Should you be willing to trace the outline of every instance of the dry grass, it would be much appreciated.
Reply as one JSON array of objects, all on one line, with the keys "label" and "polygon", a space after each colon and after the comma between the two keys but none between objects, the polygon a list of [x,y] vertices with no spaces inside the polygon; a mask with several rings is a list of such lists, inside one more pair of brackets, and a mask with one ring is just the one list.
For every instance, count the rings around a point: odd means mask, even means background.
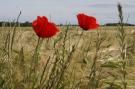
[{"label": "dry grass", "polygon": [[[115,77],[121,76],[119,71],[115,64],[109,66],[105,64],[112,62],[115,63],[119,62],[118,56],[120,55],[119,48],[116,36],[117,32],[117,27],[100,27],[97,33],[97,30],[87,31],[84,32],[81,38],[80,37],[82,31],[79,27],[75,27],[69,26],[68,30],[70,31],[66,32],[67,28],[63,26],[58,28],[62,31],[58,34],[58,35],[50,39],[44,39],[39,52],[39,59],[38,66],[36,70],[40,73],[46,63],[49,57],[49,64],[47,65],[52,65],[57,57],[57,55],[59,59],[64,59],[64,60],[68,59],[68,54],[70,57],[71,61],[69,66],[67,67],[66,74],[64,74],[64,80],[61,84],[69,87],[68,88],[68,89],[76,89],[76,88],[83,89],[88,89],[89,79],[89,74],[91,70],[90,69],[95,57],[97,45],[97,38],[102,43],[99,50],[98,51],[97,55],[96,78],[95,80],[98,80],[99,84],[98,85],[99,89],[103,88],[104,89],[113,89],[111,88],[104,88],[109,86],[110,84],[108,83],[114,83],[112,82],[114,79],[115,84],[121,85],[120,79]],[[30,66],[29,63],[34,53],[38,38],[31,27],[19,27],[16,29],[16,33],[14,41],[13,50],[11,59],[14,59],[13,65],[7,66],[9,61],[8,55],[2,50],[5,49],[3,48],[8,49],[6,42],[8,35],[13,29],[13,28],[6,27],[2,27],[1,29],[0,27],[0,44],[1,42],[0,49],[1,64],[0,67],[3,71],[3,67],[7,72],[9,70],[6,68],[15,68],[13,72],[12,76],[7,77],[9,76],[3,75],[7,73],[4,73],[0,72],[1,74],[1,78],[4,78],[4,83],[6,84],[8,80],[9,77],[12,78],[12,82],[17,85],[9,85],[10,87],[20,89],[30,89],[30,87],[28,88],[27,82],[22,82],[25,84],[21,85],[20,85],[24,78],[25,73],[26,71],[27,74],[28,70],[23,70],[23,65],[27,68],[31,67]],[[135,27],[125,27],[125,30],[127,34],[126,42],[127,41],[129,42],[129,46],[132,46],[132,48],[129,47],[130,54],[128,62],[127,71],[127,83],[128,81],[127,89],[134,89],[135,87],[135,75],[135,69],[134,71],[135,63],[135,54],[134,52],[135,46],[131,44],[135,42]],[[18,64],[18,62],[21,63],[19,59],[20,59],[19,53],[23,54],[23,58],[24,64]],[[70,53],[75,49],[75,51],[74,51],[71,56]],[[79,44],[75,45],[78,41],[79,39]],[[9,89],[4,86],[5,87],[1,89]],[[68,35],[64,38],[65,34],[67,34]],[[0,81],[0,85],[1,83],[3,81]],[[22,86],[24,88],[19,88]],[[62,89],[67,89],[66,87]],[[76,45],[75,48],[73,46]],[[50,70],[46,70],[47,72]],[[64,40],[64,45],[63,43]],[[103,66],[105,67],[100,67]],[[115,89],[117,88],[112,88]]]}]

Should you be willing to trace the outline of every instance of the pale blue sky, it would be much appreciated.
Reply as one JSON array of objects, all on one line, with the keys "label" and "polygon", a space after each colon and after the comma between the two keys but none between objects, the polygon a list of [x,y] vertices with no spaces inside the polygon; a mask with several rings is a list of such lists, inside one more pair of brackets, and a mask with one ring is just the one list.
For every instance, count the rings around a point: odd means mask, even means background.
[{"label": "pale blue sky", "polygon": [[128,22],[131,23],[135,24],[135,0],[0,0],[0,21],[7,20],[12,20],[18,16],[19,11],[22,11],[22,14],[20,18],[20,21],[24,22],[25,21],[32,21],[39,15],[44,15],[48,17],[50,19],[51,16],[51,21],[52,21],[59,24],[59,23],[63,23],[65,24],[66,22],[75,23],[75,24],[77,23],[76,14],[82,12],[92,16],[96,17],[100,25],[101,24],[102,24],[110,22],[118,22],[118,16],[117,7],[116,7],[118,2],[121,2],[123,6],[125,19],[129,16]]}]

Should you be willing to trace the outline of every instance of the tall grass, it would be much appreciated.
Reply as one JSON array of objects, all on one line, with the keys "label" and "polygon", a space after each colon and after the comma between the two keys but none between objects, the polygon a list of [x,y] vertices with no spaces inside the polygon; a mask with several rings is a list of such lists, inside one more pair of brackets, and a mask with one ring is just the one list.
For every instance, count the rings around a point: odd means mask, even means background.
[{"label": "tall grass", "polygon": [[118,5],[118,9],[120,22],[119,23],[119,27],[118,32],[119,30],[118,35],[118,40],[119,44],[120,48],[119,46],[120,50],[120,70],[122,75],[121,79],[123,87],[122,85],[122,87],[123,89],[127,89],[126,75],[127,73],[126,69],[127,63],[126,64],[127,58],[126,59],[127,53],[127,48],[126,37],[126,33],[124,29],[124,25],[123,22],[124,24],[123,20],[124,16],[123,18],[123,12],[122,7],[119,3]]}]

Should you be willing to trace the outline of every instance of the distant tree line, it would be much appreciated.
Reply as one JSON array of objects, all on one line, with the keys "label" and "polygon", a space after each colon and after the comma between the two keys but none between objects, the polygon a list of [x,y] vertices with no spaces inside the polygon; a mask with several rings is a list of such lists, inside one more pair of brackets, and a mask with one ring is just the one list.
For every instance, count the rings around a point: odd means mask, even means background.
[{"label": "distant tree line", "polygon": [[[118,23],[108,23],[103,26],[118,26],[120,24]],[[135,24],[124,23],[124,26],[135,26]]]},{"label": "distant tree line", "polygon": [[[12,28],[16,23],[14,22],[9,22],[1,21],[0,23],[0,27],[4,26],[7,27],[11,26]],[[27,22],[20,22],[16,24],[18,25],[16,26],[26,27],[30,27],[31,26],[31,22],[25,21]]]},{"label": "distant tree line", "polygon": [[[18,25],[16,26],[25,27],[31,27],[32,23],[27,21],[25,22],[20,22],[16,24]],[[0,23],[0,27],[4,26],[9,27],[10,26],[14,26],[16,23],[14,22],[7,22],[1,21]],[[68,24],[67,25],[63,24],[57,24],[57,26],[67,26]],[[71,26],[79,26],[76,24],[71,24],[69,25]]]},{"label": "distant tree line", "polygon": [[[0,27],[5,26],[7,27],[12,26],[12,27],[17,23],[13,22],[10,22],[0,21]],[[28,21],[24,22],[20,22],[16,24],[19,24],[16,26],[25,27],[31,27],[31,25],[32,23]],[[100,26],[118,26],[120,24],[118,23],[109,23],[105,24]],[[135,26],[135,24],[124,23],[124,26]],[[68,25],[62,24],[57,24],[57,26],[66,26]],[[76,24],[70,24],[70,26],[79,26]]]}]

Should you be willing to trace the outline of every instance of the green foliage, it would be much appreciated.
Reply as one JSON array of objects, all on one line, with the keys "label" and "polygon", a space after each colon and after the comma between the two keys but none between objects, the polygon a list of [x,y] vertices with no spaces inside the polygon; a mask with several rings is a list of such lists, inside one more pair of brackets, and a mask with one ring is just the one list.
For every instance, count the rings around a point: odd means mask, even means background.
[{"label": "green foliage", "polygon": [[105,63],[101,65],[101,67],[112,68],[119,68],[119,66],[118,62],[108,61],[110,62],[105,62]]}]

